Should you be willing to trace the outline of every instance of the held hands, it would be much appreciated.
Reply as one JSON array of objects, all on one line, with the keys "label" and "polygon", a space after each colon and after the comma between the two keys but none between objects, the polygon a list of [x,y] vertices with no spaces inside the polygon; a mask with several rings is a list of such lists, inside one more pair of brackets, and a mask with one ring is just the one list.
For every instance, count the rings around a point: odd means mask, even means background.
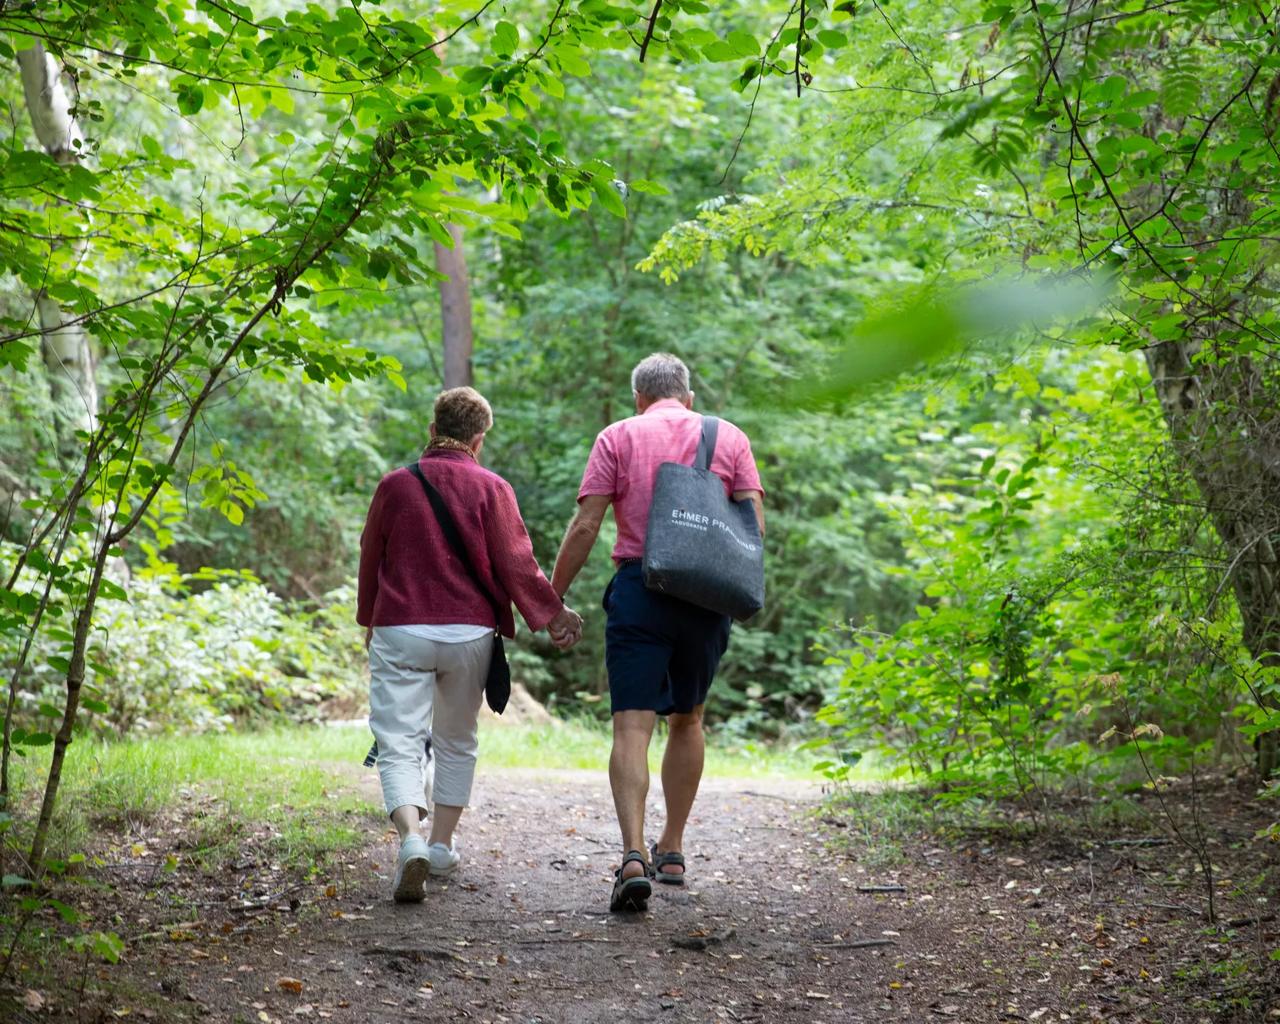
[{"label": "held hands", "polygon": [[583,624],[581,615],[566,606],[548,624],[547,629],[554,644],[561,650],[566,650],[572,647],[581,639]]}]

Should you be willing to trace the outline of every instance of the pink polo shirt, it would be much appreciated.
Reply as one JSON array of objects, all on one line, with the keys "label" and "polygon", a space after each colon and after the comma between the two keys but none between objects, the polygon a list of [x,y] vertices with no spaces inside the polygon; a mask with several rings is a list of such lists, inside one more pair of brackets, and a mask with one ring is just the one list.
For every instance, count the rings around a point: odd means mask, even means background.
[{"label": "pink polo shirt", "polygon": [[[613,423],[598,434],[590,455],[578,495],[579,501],[588,496],[610,496],[617,526],[617,540],[611,556],[616,560],[643,557],[649,512],[658,469],[664,461],[692,465],[701,435],[701,415],[686,409],[677,399],[662,399],[649,406],[643,414]],[[727,495],[740,491],[763,491],[748,439],[738,427],[721,418],[711,469],[723,480]]]}]

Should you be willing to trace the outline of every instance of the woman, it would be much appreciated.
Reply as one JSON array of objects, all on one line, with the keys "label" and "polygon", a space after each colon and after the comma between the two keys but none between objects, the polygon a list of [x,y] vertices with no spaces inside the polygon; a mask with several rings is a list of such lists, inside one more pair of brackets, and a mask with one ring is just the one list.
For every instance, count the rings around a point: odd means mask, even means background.
[{"label": "woman", "polygon": [[[421,901],[426,876],[453,874],[461,860],[452,835],[471,793],[477,750],[477,717],[496,630],[509,637],[515,632],[510,605],[513,601],[532,631],[547,628],[556,646],[569,647],[581,637],[581,617],[563,605],[539,567],[510,485],[476,461],[493,420],[490,404],[471,387],[444,390],[435,401],[430,443],[416,466],[424,479],[440,493],[469,556],[475,577],[453,551],[434,513],[423,483],[406,467],[385,475],[375,491],[361,540],[357,621],[365,626],[371,673],[370,724],[376,740],[384,801],[401,840],[393,891],[396,902]],[[423,752],[429,736],[434,757],[434,809],[428,841],[418,832],[426,801],[423,790]]]}]

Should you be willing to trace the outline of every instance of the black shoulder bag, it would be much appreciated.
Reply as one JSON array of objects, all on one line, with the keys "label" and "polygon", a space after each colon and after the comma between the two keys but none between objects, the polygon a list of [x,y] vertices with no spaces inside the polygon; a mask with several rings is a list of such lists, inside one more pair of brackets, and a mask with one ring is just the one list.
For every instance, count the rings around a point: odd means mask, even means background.
[{"label": "black shoulder bag", "polygon": [[487,704],[496,714],[501,714],[507,705],[511,690],[511,674],[500,629],[501,617],[499,606],[479,577],[454,520],[438,490],[427,481],[417,463],[405,466],[421,483],[447,541],[473,582],[491,605],[495,619],[494,647],[484,687]]},{"label": "black shoulder bag", "polygon": [[754,507],[749,500],[735,501],[726,495],[722,479],[710,469],[718,434],[718,419],[706,415],[702,420],[701,438],[693,466],[669,462],[659,465],[648,522],[642,568],[645,587],[744,622],[763,607],[765,587],[763,546]]}]

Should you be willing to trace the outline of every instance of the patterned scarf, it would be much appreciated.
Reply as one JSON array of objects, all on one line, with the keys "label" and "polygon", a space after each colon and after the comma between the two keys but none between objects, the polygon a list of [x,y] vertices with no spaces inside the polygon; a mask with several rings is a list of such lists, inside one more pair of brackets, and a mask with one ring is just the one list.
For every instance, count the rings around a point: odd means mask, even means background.
[{"label": "patterned scarf", "polygon": [[428,450],[445,450],[463,452],[475,459],[475,453],[471,447],[462,441],[442,435],[438,435],[431,439],[428,445]]}]

